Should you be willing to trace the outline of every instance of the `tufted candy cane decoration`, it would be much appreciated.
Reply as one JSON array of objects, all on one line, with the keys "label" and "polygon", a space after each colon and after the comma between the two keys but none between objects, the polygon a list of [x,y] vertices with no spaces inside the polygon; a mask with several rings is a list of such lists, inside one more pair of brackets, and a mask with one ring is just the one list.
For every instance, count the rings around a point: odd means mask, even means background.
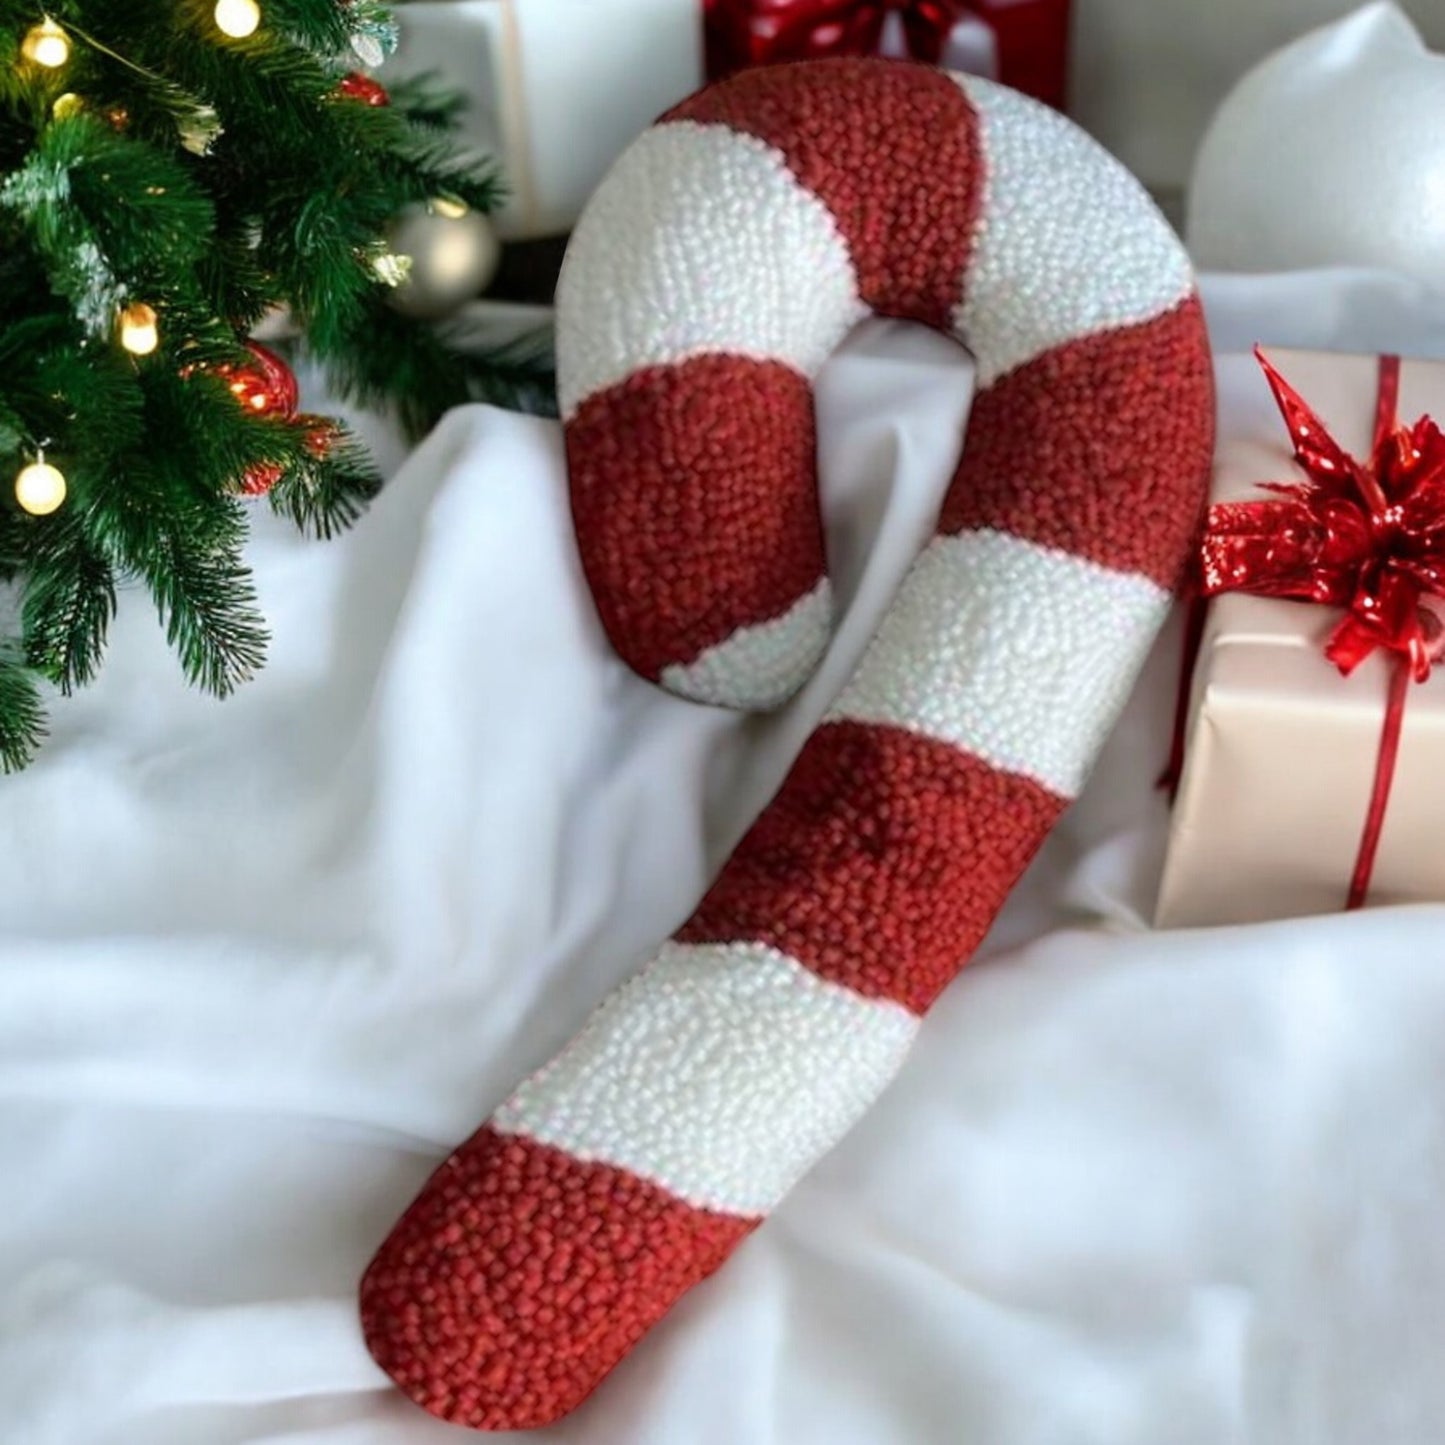
[{"label": "tufted candy cane decoration", "polygon": [[584,566],[610,639],[636,670],[689,697],[748,709],[777,705],[804,679],[828,641],[830,602],[816,489],[812,380],[847,331],[869,312],[914,319],[952,334],[976,356],[979,383],[963,454],[936,528],[854,676],[689,922],[434,1175],[371,1264],[362,1287],[363,1326],[373,1355],[415,1401],[447,1420],[489,1429],[538,1427],[572,1410],[684,1292],[715,1270],[874,1100],[903,1063],[922,1016],[968,957],[1029,859],[1082,783],[1167,609],[1198,516],[1212,448],[1212,384],[1204,329],[1185,254],[1136,182],[1066,119],[996,84],[896,62],[845,59],[746,72],[682,103],[624,154],[577,226],[558,295],[559,374],[575,520]]}]

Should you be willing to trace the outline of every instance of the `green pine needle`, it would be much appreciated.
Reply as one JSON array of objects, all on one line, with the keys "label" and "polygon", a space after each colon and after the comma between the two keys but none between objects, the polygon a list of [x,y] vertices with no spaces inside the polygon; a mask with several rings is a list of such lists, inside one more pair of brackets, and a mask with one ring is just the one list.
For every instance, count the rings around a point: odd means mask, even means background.
[{"label": "green pine needle", "polygon": [[36,670],[67,693],[90,680],[99,666],[109,625],[116,607],[115,578],[109,563],[79,525],[67,519],[51,531],[46,544],[26,577],[22,607],[26,660]]},{"label": "green pine needle", "polygon": [[45,736],[44,713],[36,680],[25,666],[18,647],[11,643],[0,643],[0,770],[7,773],[19,770],[30,762]]}]

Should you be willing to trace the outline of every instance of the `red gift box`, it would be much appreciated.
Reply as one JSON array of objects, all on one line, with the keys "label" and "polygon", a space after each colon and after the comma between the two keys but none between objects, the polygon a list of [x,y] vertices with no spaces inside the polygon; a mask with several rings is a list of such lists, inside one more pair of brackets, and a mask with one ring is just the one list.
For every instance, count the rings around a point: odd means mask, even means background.
[{"label": "red gift box", "polygon": [[896,16],[904,52],[922,61],[983,73],[1060,109],[1065,107],[1071,0],[704,0],[708,73],[711,79],[753,66],[832,56],[877,54],[889,48],[890,16]]}]

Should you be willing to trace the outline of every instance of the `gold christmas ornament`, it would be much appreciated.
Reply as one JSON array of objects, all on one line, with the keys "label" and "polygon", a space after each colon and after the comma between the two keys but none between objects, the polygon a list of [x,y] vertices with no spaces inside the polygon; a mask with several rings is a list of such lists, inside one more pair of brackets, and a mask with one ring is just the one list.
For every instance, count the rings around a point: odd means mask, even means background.
[{"label": "gold christmas ornament", "polygon": [[47,15],[26,33],[21,46],[22,54],[29,60],[45,68],[56,69],[63,67],[71,57],[71,42],[65,30]]},{"label": "gold christmas ornament", "polygon": [[23,510],[34,516],[46,516],[56,511],[64,502],[67,491],[66,479],[59,469],[45,462],[42,453],[36,461],[23,468],[16,477],[14,486],[17,500]]},{"label": "gold christmas ornament", "polygon": [[58,96],[51,106],[52,117],[59,120],[65,120],[81,112],[86,107],[83,97],[76,93],[68,91]]},{"label": "gold christmas ornament", "polygon": [[256,0],[216,0],[213,14],[216,25],[226,36],[239,39],[252,35],[258,29],[261,19],[261,10]]},{"label": "gold christmas ornament", "polygon": [[387,234],[391,252],[411,258],[410,272],[391,294],[391,304],[403,314],[420,319],[434,319],[448,315],[483,291],[495,277],[500,259],[501,245],[488,218],[450,198],[441,198],[428,206],[408,210],[396,219]]},{"label": "gold christmas ornament", "polygon": [[137,302],[124,307],[119,315],[120,341],[125,350],[137,356],[149,355],[155,351],[159,343],[158,316],[154,308],[143,302]]}]

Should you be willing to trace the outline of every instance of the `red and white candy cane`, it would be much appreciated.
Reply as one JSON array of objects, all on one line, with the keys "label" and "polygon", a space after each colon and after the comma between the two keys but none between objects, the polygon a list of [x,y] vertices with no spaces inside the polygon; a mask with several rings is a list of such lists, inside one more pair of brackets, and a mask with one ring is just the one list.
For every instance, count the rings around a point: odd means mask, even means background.
[{"label": "red and white candy cane", "polygon": [[960,463],[936,528],[855,674],[693,916],[433,1177],[368,1269],[361,1300],[372,1353],[415,1401],[448,1420],[490,1429],[540,1426],[572,1410],[685,1291],[711,1273],[859,1117],[900,1068],[927,1009],[968,958],[1030,857],[1080,786],[1168,607],[1199,513],[1213,442],[1212,382],[1202,315],[1183,250],[1136,182],[1058,114],[992,83],[897,62],[856,60],[748,71],[683,103],[624,154],[577,225],[558,295],[559,375],[578,543],[600,613],[618,652],[642,673],[687,696],[739,707],[770,707],[797,687],[828,641],[829,594],[816,489],[812,380],[848,330],[869,312],[913,319],[954,335],[977,359],[979,385]]}]

